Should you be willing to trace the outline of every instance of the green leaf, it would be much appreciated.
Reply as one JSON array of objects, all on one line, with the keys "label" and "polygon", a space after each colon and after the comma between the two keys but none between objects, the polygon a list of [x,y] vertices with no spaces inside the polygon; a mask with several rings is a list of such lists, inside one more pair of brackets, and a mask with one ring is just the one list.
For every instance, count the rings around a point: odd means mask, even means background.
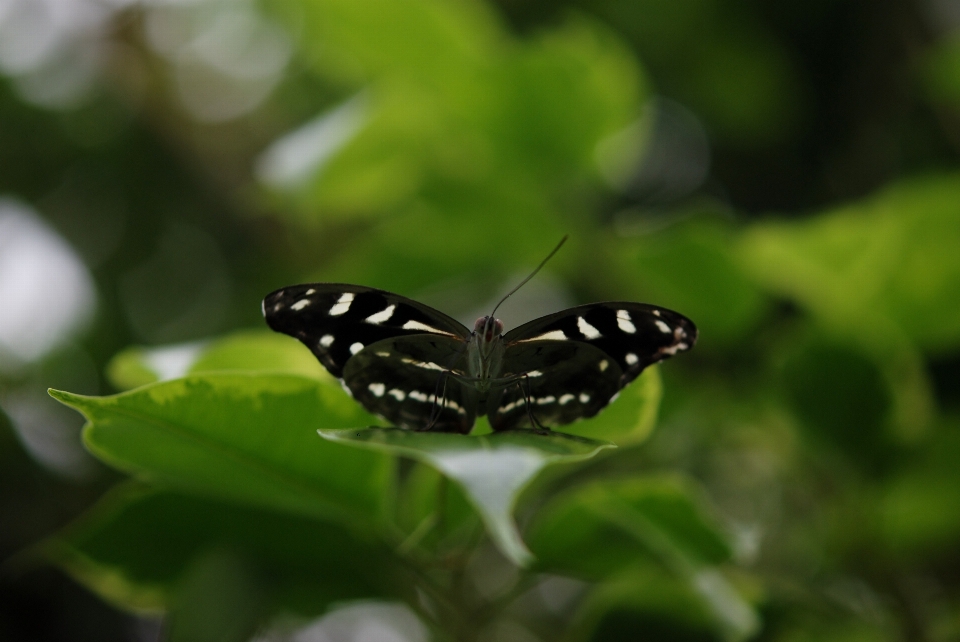
[{"label": "green leaf", "polygon": [[89,397],[51,390],[51,395],[84,414],[88,421],[83,436],[85,445],[95,456],[116,468],[179,487],[235,500],[315,516],[335,515],[350,520],[378,520],[388,504],[393,467],[390,458],[376,453],[362,452],[316,438],[316,429],[368,425],[371,417],[333,384],[291,375],[222,374],[195,375],[151,385],[110,397]]},{"label": "green leaf", "polygon": [[42,546],[45,553],[75,578],[117,606],[134,611],[163,611],[176,602],[183,591],[189,592],[192,577],[208,575],[210,557],[229,555],[239,568],[227,568],[226,576],[234,576],[238,569],[268,595],[262,598],[271,609],[293,610],[307,616],[322,612],[334,601],[387,596],[398,569],[389,551],[381,544],[336,525],[299,516],[236,505],[128,483],[111,492],[80,519]]},{"label": "green leaf", "polygon": [[885,430],[889,420],[892,395],[878,365],[852,346],[825,341],[812,340],[799,343],[785,361],[782,372],[782,379],[789,406],[816,444],[831,444],[864,470],[876,474],[888,469],[895,451]]},{"label": "green leaf", "polygon": [[960,111],[960,35],[954,30],[934,44],[926,56],[924,74],[927,89],[933,100],[945,107],[955,111]]},{"label": "green leaf", "polygon": [[417,549],[425,551],[436,559],[446,555],[473,549],[483,535],[483,524],[476,509],[458,484],[452,484],[436,469],[424,464],[416,463],[406,476],[402,476],[402,482],[397,494],[397,525],[406,536],[398,548],[400,553]]},{"label": "green leaf", "polygon": [[648,477],[613,481],[604,480],[579,487],[555,498],[539,512],[527,532],[527,538],[542,567],[589,577],[602,577],[616,573],[631,560],[660,555],[665,549],[696,565],[723,563],[730,558],[731,550],[727,539],[701,506],[701,502],[687,483],[673,478]]},{"label": "green leaf", "polygon": [[956,285],[960,280],[960,232],[956,204],[960,199],[960,175],[953,174],[903,181],[866,200],[825,212],[818,217],[787,221],[766,221],[752,225],[741,238],[737,253],[752,279],[771,292],[790,298],[816,316],[827,327],[873,335],[879,333],[900,333],[927,350],[945,352],[960,346],[960,297],[956,297]]},{"label": "green leaf", "polygon": [[759,287],[748,278],[737,261],[733,243],[735,230],[729,222],[716,217],[701,216],[656,232],[618,241],[616,254],[623,276],[640,298],[680,312],[692,319],[701,331],[697,350],[728,346],[746,338],[759,322],[767,307],[767,301]]},{"label": "green leaf", "polygon": [[139,346],[128,348],[114,356],[107,367],[108,380],[118,389],[127,390],[151,383],[203,372],[230,370],[253,372],[282,372],[320,379],[330,379],[329,375],[310,352],[304,349],[301,343],[285,335],[264,330],[238,332],[204,343],[174,345],[149,348]]},{"label": "green leaf", "polygon": [[616,577],[628,566],[644,567],[655,561],[684,583],[703,603],[722,627],[743,638],[758,627],[756,615],[715,567],[731,559],[732,549],[725,535],[703,507],[703,501],[689,484],[681,479],[664,477],[649,477],[614,481],[606,480],[579,487],[555,498],[537,514],[527,532],[527,540],[542,569],[595,579]]},{"label": "green leaf", "polygon": [[955,550],[960,537],[960,466],[960,422],[955,419],[940,425],[921,456],[885,481],[876,504],[880,519],[880,533],[889,548],[897,554],[897,559],[923,560]]},{"label": "green leaf", "polygon": [[721,642],[727,638],[708,607],[688,583],[653,565],[646,565],[627,571],[612,579],[595,586],[579,607],[571,625],[570,640],[577,641],[629,640],[633,638],[637,631],[644,631],[649,639],[706,642]]},{"label": "green leaf", "polygon": [[165,622],[166,638],[170,642],[246,642],[252,638],[261,624],[268,617],[267,596],[261,586],[261,579],[252,564],[242,555],[226,550],[213,550],[199,555],[192,561],[179,579],[175,598],[169,608]]},{"label": "green leaf", "polygon": [[767,290],[804,308],[835,341],[853,343],[882,365],[885,378],[894,394],[893,424],[901,438],[913,441],[924,431],[933,412],[933,402],[921,350],[943,354],[960,347],[960,297],[956,296],[956,285],[960,280],[960,226],[955,203],[960,202],[960,175],[950,174],[903,181],[886,189],[875,196],[804,220],[763,221],[748,228],[738,243],[736,254],[752,280]]},{"label": "green leaf", "polygon": [[399,8],[388,1],[360,5],[350,0],[323,0],[306,4],[281,0],[270,5],[295,28],[301,61],[327,82],[332,77],[363,94],[363,125],[296,193],[284,194],[285,210],[307,224],[357,217],[380,220],[310,278],[328,281],[350,273],[350,280],[408,294],[435,283],[438,273],[454,277],[476,275],[481,264],[486,285],[524,267],[547,251],[542,238],[559,238],[573,221],[586,221],[589,208],[606,189],[595,162],[596,144],[637,121],[647,92],[644,74],[629,46],[612,29],[582,17],[572,17],[556,27],[520,39],[505,26],[488,3],[472,0],[449,3],[413,0]]},{"label": "green leaf", "polygon": [[527,431],[510,431],[475,437],[451,434],[373,428],[364,430],[321,430],[320,434],[327,440],[354,445],[412,458],[432,466],[460,485],[479,512],[491,537],[506,557],[521,567],[532,562],[532,556],[518,533],[512,514],[517,497],[526,485],[546,466],[558,463],[571,463],[591,458],[601,450],[615,445],[557,433],[542,435]]}]

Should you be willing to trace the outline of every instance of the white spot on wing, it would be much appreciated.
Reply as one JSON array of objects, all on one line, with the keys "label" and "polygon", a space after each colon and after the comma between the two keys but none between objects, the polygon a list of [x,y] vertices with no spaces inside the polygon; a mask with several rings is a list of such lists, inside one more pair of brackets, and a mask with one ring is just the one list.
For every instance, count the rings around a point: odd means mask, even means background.
[{"label": "white spot on wing", "polygon": [[319,341],[319,345],[323,347],[328,348],[332,345],[335,339],[333,335],[327,334],[321,337]]},{"label": "white spot on wing", "polygon": [[402,358],[402,362],[408,364],[418,367],[428,369],[441,371],[446,370],[441,366],[431,362],[423,362],[407,357]]},{"label": "white spot on wing", "polygon": [[579,330],[588,340],[592,340],[601,337],[601,333],[596,328],[590,324],[582,317],[578,317],[577,322]]},{"label": "white spot on wing", "polygon": [[600,372],[604,372],[607,368],[609,365],[608,361],[605,359],[603,360],[601,360],[601,361],[598,365]]},{"label": "white spot on wing", "polygon": [[349,293],[349,292],[341,295],[336,304],[332,306],[329,312],[329,316],[338,316],[344,314],[348,311],[355,296],[354,293]]},{"label": "white spot on wing", "polygon": [[383,396],[385,389],[385,385],[382,383],[372,383],[368,385],[368,389],[374,396],[379,397]]},{"label": "white spot on wing", "polygon": [[299,311],[310,305],[311,301],[312,300],[304,298],[296,302],[290,306],[294,311]]},{"label": "white spot on wing", "polygon": [[353,397],[353,393],[347,385],[344,379],[340,378],[339,381],[342,388],[346,393],[348,396]]},{"label": "white spot on wing", "polygon": [[564,405],[568,403],[574,399],[576,397],[572,394],[564,394],[558,400],[560,405]]},{"label": "white spot on wing", "polygon": [[669,355],[675,355],[679,351],[683,351],[688,349],[688,344],[682,342],[674,345],[663,347],[658,350],[659,353]]},{"label": "white spot on wing", "polygon": [[374,353],[379,357],[386,358],[390,357],[390,353],[388,352],[382,351],[378,351]]},{"label": "white spot on wing", "polygon": [[664,333],[667,334],[671,333],[671,329],[669,325],[662,321],[658,319],[655,323],[659,330]]},{"label": "white spot on wing", "polygon": [[311,288],[306,291],[305,294],[307,296],[313,295],[316,292],[315,289]]},{"label": "white spot on wing", "polygon": [[618,327],[624,332],[630,334],[636,333],[636,328],[630,316],[629,311],[625,310],[617,310],[617,319]]},{"label": "white spot on wing", "polygon": [[393,314],[396,307],[396,304],[392,304],[380,312],[371,315],[365,319],[365,323],[376,324],[380,324],[385,322],[390,319]]},{"label": "white spot on wing", "polygon": [[579,396],[579,401],[584,404],[588,403],[590,400],[590,395],[586,393],[581,393]]},{"label": "white spot on wing", "polygon": [[544,405],[552,403],[557,400],[554,396],[550,395],[545,397],[539,398],[535,401],[539,405]]},{"label": "white spot on wing", "polygon": [[454,335],[424,323],[411,319],[402,325],[404,330],[421,330],[424,332],[431,332],[434,334],[444,334],[451,338]]},{"label": "white spot on wing", "polygon": [[352,355],[356,354],[364,348],[363,344],[359,342],[354,342],[349,348]]},{"label": "white spot on wing", "polygon": [[618,392],[613,395],[608,401],[607,403],[608,405],[614,402],[619,398],[620,394],[619,390]]},{"label": "white spot on wing", "polygon": [[556,340],[558,341],[567,340],[567,337],[562,330],[553,330],[540,335],[518,341],[518,343],[540,340]]},{"label": "white spot on wing", "polygon": [[526,373],[525,372],[526,376],[531,377],[538,377],[542,376],[542,372],[538,370],[533,370]]},{"label": "white spot on wing", "polygon": [[636,354],[632,353],[627,353],[624,358],[628,365],[635,365],[639,360]]},{"label": "white spot on wing", "polygon": [[428,400],[428,396],[425,393],[415,390],[410,392],[408,396],[412,399],[422,402],[426,402]]},{"label": "white spot on wing", "polygon": [[390,390],[388,394],[393,397],[399,402],[401,402],[406,398],[406,393],[402,390],[395,388]]}]

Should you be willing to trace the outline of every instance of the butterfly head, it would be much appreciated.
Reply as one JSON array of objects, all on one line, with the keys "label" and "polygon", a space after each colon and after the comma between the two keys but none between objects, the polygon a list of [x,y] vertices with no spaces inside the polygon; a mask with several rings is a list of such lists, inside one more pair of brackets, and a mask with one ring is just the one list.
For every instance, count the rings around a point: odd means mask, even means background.
[{"label": "butterfly head", "polygon": [[501,321],[492,316],[485,316],[477,319],[475,323],[474,333],[476,334],[482,343],[489,343],[493,342],[495,338],[500,336],[503,331],[503,325]]},{"label": "butterfly head", "polygon": [[501,337],[503,330],[503,323],[492,315],[479,318],[475,323],[473,335],[474,339],[470,343],[468,358],[468,365],[470,376],[482,380],[488,379],[496,374],[500,369],[504,351],[504,347]]}]

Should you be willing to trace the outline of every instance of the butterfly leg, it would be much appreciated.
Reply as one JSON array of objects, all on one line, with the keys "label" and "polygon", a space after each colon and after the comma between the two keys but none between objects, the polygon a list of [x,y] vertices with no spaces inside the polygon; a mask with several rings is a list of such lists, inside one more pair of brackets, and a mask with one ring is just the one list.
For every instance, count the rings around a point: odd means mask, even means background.
[{"label": "butterfly leg", "polygon": [[[550,429],[542,425],[536,417],[533,411],[532,397],[529,391],[529,377],[525,373],[522,378],[518,380],[517,384],[524,399],[526,409],[533,431],[539,434],[547,435],[551,433]],[[524,386],[526,383],[526,389]]]},{"label": "butterfly leg", "polygon": [[[476,411],[476,398],[471,399],[470,394],[461,390],[461,396],[454,395],[455,399],[448,398],[448,386],[452,385],[450,381],[458,381],[458,375],[451,371],[442,371],[438,377],[432,398],[431,412],[425,425],[416,427],[412,429],[419,432],[437,431],[468,434],[473,425]],[[455,412],[460,419],[453,419],[450,414]],[[444,415],[444,409],[449,411]]]},{"label": "butterfly leg", "polygon": [[425,427],[421,430],[426,431],[430,431],[441,416],[442,410],[445,405],[446,401],[447,371],[444,371],[439,374],[433,396],[433,403],[429,420]]}]

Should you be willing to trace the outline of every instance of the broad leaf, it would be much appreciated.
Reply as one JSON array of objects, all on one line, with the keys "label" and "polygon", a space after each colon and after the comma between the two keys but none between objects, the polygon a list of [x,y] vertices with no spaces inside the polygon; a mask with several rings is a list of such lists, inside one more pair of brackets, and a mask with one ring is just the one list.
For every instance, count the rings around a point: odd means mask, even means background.
[{"label": "broad leaf", "polygon": [[47,555],[79,580],[106,599],[128,610],[157,611],[170,607],[183,583],[211,555],[229,554],[257,583],[268,606],[312,615],[322,612],[334,601],[387,596],[398,571],[388,550],[382,545],[330,523],[287,514],[230,504],[128,483],[107,495],[89,513],[42,546]]},{"label": "broad leaf", "polygon": [[741,640],[755,632],[757,621],[749,609],[741,612],[746,614],[739,624],[723,617],[718,618],[717,612],[694,585],[656,565],[646,564],[623,571],[616,577],[596,585],[579,606],[572,622],[568,639],[575,641],[629,640],[635,637],[637,631],[643,631],[646,639],[709,642]]},{"label": "broad leaf", "polygon": [[294,339],[268,330],[238,332],[209,342],[153,347],[130,347],[115,355],[106,368],[110,383],[120,390],[127,390],[147,384],[204,372],[231,370],[251,372],[282,372],[329,380],[329,376],[313,355]]},{"label": "broad leaf", "polygon": [[[644,234],[612,242],[612,256],[617,257],[623,276],[639,300],[651,302],[681,312],[695,322],[701,333],[695,353],[735,345],[739,341],[748,340],[768,307],[767,301],[760,288],[750,280],[738,263],[732,239],[737,231],[728,221],[700,216],[651,234]],[[646,219],[638,219],[639,225]]]},{"label": "broad leaf", "polygon": [[[954,174],[907,181],[893,186],[871,198],[806,219],[762,222],[751,226],[740,240],[737,255],[752,278],[766,289],[797,302],[828,327],[842,331],[873,334],[880,332],[902,334],[926,350],[946,353],[960,345],[960,297],[955,296],[960,277],[960,234],[956,204],[960,199],[960,175]],[[866,336],[864,341],[880,341],[878,337]]]},{"label": "broad leaf", "polygon": [[337,515],[347,519],[379,520],[389,499],[392,459],[317,439],[316,429],[369,425],[371,417],[334,385],[313,379],[289,375],[211,374],[159,383],[110,397],[89,397],[51,390],[52,396],[83,413],[88,421],[83,434],[85,444],[95,456],[116,468],[183,488],[244,502],[311,515]]},{"label": "broad leaf", "polygon": [[884,369],[884,374],[894,395],[893,416],[901,438],[912,441],[925,429],[934,410],[926,367],[918,349],[946,354],[960,346],[960,298],[956,294],[960,273],[960,234],[956,204],[960,199],[960,176],[951,174],[901,182],[866,200],[828,211],[817,217],[800,220],[766,221],[752,225],[740,239],[736,254],[750,277],[765,289],[802,307],[837,341],[851,343],[868,352]]},{"label": "broad leaf", "polygon": [[717,564],[730,559],[731,551],[728,540],[706,513],[690,488],[680,480],[653,477],[591,483],[558,496],[539,512],[527,532],[527,539],[543,568],[590,577],[603,577],[620,571],[623,565],[635,559],[657,556],[667,548],[694,564]]},{"label": "broad leaf", "polygon": [[432,466],[460,485],[478,510],[492,539],[507,557],[519,566],[528,565],[533,558],[520,536],[512,517],[512,511],[518,495],[537,473],[550,464],[577,462],[592,457],[612,444],[556,433],[541,435],[526,431],[512,431],[474,437],[451,434],[372,428],[364,430],[321,430],[320,434],[327,440],[354,445],[412,458]]},{"label": "broad leaf", "polygon": [[694,490],[680,479],[646,478],[596,482],[555,497],[536,517],[527,532],[527,539],[541,567],[546,570],[596,579],[616,577],[630,566],[642,567],[655,561],[688,587],[703,603],[723,627],[743,638],[757,628],[756,615],[716,569],[716,565],[729,561],[732,551],[727,538],[706,512]]}]

